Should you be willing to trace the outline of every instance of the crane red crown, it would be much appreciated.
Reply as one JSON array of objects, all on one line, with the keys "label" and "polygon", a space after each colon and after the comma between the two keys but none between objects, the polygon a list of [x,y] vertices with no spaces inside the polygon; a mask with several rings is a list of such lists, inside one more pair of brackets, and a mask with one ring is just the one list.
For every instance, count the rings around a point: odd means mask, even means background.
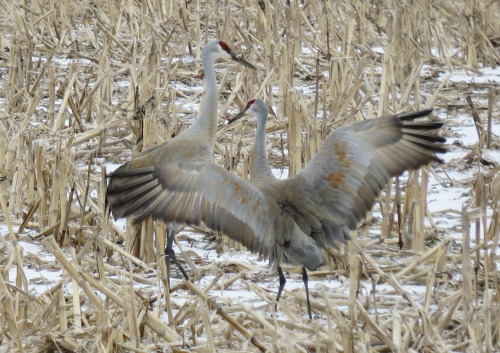
[{"label": "crane red crown", "polygon": [[229,47],[225,42],[221,41],[219,41],[219,45],[220,45],[222,49],[228,53],[231,53],[231,49]]},{"label": "crane red crown", "polygon": [[256,100],[257,99],[254,99],[250,100],[247,104],[247,108],[249,108]]}]

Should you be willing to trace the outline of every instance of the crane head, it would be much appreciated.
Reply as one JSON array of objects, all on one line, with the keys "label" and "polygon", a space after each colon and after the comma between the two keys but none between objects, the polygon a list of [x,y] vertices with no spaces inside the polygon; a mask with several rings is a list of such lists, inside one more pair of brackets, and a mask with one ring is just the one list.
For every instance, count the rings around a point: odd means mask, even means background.
[{"label": "crane head", "polygon": [[244,110],[228,121],[228,125],[248,114],[256,116],[258,120],[267,120],[268,114],[268,108],[264,101],[260,99],[251,99],[247,104]]},{"label": "crane head", "polygon": [[[257,69],[251,64],[245,60],[241,57],[236,56],[231,50],[229,46],[223,41],[218,40],[213,42],[215,44],[216,51],[216,55],[219,57],[229,59],[237,62],[253,70]],[[210,47],[210,42],[206,47]]]}]

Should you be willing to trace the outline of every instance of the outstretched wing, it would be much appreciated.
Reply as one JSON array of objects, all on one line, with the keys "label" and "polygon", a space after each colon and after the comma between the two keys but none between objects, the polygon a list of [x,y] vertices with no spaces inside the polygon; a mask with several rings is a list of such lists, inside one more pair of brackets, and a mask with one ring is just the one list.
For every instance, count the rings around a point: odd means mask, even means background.
[{"label": "outstretched wing", "polygon": [[128,168],[126,163],[110,175],[106,198],[107,205],[115,218],[131,216],[138,222],[149,216],[169,222],[196,224],[203,222],[209,227],[222,232],[246,246],[253,252],[257,252],[273,261],[281,261],[277,256],[281,257],[277,244],[282,245],[291,239],[295,225],[292,219],[280,211],[277,204],[268,198],[254,186],[232,174],[223,168],[209,162],[180,162],[178,163],[169,163],[164,167],[157,165],[138,168]]},{"label": "outstretched wing", "polygon": [[[441,161],[435,154],[447,152],[442,144],[446,140],[432,131],[441,127],[443,123],[435,122],[416,122],[412,120],[429,114],[431,110],[422,111],[371,119],[350,124],[334,130],[325,140],[315,156],[296,178],[306,185],[310,185],[316,196],[316,209],[328,209],[329,217],[314,220],[321,223],[328,245],[335,246],[335,242],[349,240],[349,230],[355,229],[358,223],[372,207],[375,200],[390,178],[410,169],[416,169],[432,161]],[[309,208],[315,208],[314,203],[308,200]]]}]

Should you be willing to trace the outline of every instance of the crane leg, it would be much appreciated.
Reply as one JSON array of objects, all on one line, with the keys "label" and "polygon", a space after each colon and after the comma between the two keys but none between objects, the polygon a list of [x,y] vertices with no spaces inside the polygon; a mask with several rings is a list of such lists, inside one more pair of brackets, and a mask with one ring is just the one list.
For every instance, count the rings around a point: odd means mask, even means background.
[{"label": "crane leg", "polygon": [[303,281],[305,286],[306,295],[308,310],[309,318],[312,320],[311,308],[310,303],[309,293],[308,286],[308,278],[307,271],[305,267],[303,267],[302,270],[303,277]]},{"label": "crane leg", "polygon": [[276,311],[278,303],[286,283],[286,279],[281,268],[281,266],[278,266],[279,282],[279,288],[278,293],[276,298],[275,309]]},{"label": "crane leg", "polygon": [[189,280],[189,277],[184,269],[178,260],[173,249],[173,244],[174,238],[176,234],[176,231],[172,230],[167,230],[167,243],[165,251],[165,258],[167,269],[167,277],[170,288],[170,260],[172,259],[179,269],[186,280]]}]

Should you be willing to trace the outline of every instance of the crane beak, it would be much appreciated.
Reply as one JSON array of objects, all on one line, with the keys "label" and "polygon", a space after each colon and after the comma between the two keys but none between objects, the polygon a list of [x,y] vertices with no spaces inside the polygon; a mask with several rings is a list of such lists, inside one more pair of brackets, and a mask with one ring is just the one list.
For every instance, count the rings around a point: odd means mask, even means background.
[{"label": "crane beak", "polygon": [[231,53],[230,55],[232,60],[242,64],[247,67],[253,70],[256,70],[256,67],[255,67],[251,64],[242,58],[235,55],[236,54]]},{"label": "crane beak", "polygon": [[228,121],[227,125],[228,125],[232,123],[246,115],[246,113],[249,108],[247,106],[246,108],[234,117]]}]

